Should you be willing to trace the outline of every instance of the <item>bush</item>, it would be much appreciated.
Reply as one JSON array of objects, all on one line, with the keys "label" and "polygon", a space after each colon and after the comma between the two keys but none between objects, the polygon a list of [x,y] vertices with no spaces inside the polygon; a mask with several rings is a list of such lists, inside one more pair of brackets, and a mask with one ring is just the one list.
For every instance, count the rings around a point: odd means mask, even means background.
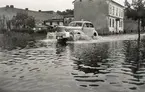
[{"label": "bush", "polygon": [[34,31],[30,29],[26,29],[22,28],[24,29],[13,29],[10,31],[15,32],[27,33],[31,34],[35,32]]},{"label": "bush", "polygon": [[3,34],[8,31],[5,29],[0,29],[0,34]]},{"label": "bush", "polygon": [[26,44],[27,45],[29,41],[33,41],[34,40],[32,36],[31,35],[27,33],[16,32],[8,31],[10,32],[5,32],[1,38],[0,41],[0,47],[4,48],[5,49],[10,49],[8,50],[14,49],[18,47],[24,48],[25,46],[26,48]]}]

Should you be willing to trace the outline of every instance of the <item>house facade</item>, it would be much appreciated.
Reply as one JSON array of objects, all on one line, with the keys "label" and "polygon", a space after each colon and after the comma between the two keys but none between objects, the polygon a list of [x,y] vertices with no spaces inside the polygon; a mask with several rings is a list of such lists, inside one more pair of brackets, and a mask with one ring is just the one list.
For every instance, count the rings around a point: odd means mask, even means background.
[{"label": "house facade", "polygon": [[78,21],[79,20],[91,21],[94,25],[99,34],[106,34],[115,33],[119,33],[124,31],[124,6],[123,6],[112,0],[76,0],[72,3],[74,3],[74,19]]}]

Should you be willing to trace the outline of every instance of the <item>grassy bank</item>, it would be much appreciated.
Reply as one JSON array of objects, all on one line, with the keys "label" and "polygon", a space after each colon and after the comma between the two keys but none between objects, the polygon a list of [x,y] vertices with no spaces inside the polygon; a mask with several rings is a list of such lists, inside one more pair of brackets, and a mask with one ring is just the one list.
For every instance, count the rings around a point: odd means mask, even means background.
[{"label": "grassy bank", "polygon": [[1,33],[0,36],[0,47],[4,49],[14,49],[18,47],[23,48],[27,46],[25,45],[27,45],[29,41],[33,41],[34,40],[33,36],[30,36],[32,35],[28,33],[14,32],[4,32],[6,33]]}]

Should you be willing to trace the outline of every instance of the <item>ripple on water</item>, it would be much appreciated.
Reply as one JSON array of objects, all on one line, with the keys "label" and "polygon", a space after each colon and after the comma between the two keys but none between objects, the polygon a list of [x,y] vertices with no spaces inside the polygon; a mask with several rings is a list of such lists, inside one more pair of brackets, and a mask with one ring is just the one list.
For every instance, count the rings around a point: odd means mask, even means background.
[{"label": "ripple on water", "polygon": [[[0,63],[0,69],[1,67],[0,75],[4,77],[11,77],[18,80],[18,81],[7,81],[6,78],[3,82],[0,78],[0,83],[1,87],[5,87],[22,89],[29,88],[37,89],[38,87],[43,88],[43,86],[49,87],[50,86],[57,87],[64,84],[71,85],[73,82],[79,86],[84,87],[84,89],[90,89],[95,92],[97,89],[101,91],[106,89],[111,92],[113,91],[116,92],[119,90],[123,92],[130,92],[134,91],[137,92],[140,87],[145,85],[145,65],[143,61],[138,65],[137,59],[136,48],[137,44],[133,41],[113,41],[115,42],[93,43],[89,43],[72,44],[64,46],[60,46],[55,43],[52,44],[48,42],[43,47],[43,43],[37,44],[36,48],[31,48],[23,50],[19,50],[19,49],[11,51],[7,51],[0,53],[0,56],[2,53],[2,58],[0,58],[1,62]],[[28,79],[31,81],[26,81]],[[141,44],[144,46],[144,43]],[[46,85],[49,84],[50,82],[50,85]],[[144,57],[144,53],[143,54]]]}]

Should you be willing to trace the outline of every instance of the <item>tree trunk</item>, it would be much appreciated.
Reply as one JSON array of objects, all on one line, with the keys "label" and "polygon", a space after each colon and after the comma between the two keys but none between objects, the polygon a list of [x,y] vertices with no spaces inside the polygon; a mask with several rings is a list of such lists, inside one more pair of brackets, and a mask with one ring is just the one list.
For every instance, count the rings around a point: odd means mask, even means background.
[{"label": "tree trunk", "polygon": [[138,19],[138,38],[140,41],[140,19]]}]

